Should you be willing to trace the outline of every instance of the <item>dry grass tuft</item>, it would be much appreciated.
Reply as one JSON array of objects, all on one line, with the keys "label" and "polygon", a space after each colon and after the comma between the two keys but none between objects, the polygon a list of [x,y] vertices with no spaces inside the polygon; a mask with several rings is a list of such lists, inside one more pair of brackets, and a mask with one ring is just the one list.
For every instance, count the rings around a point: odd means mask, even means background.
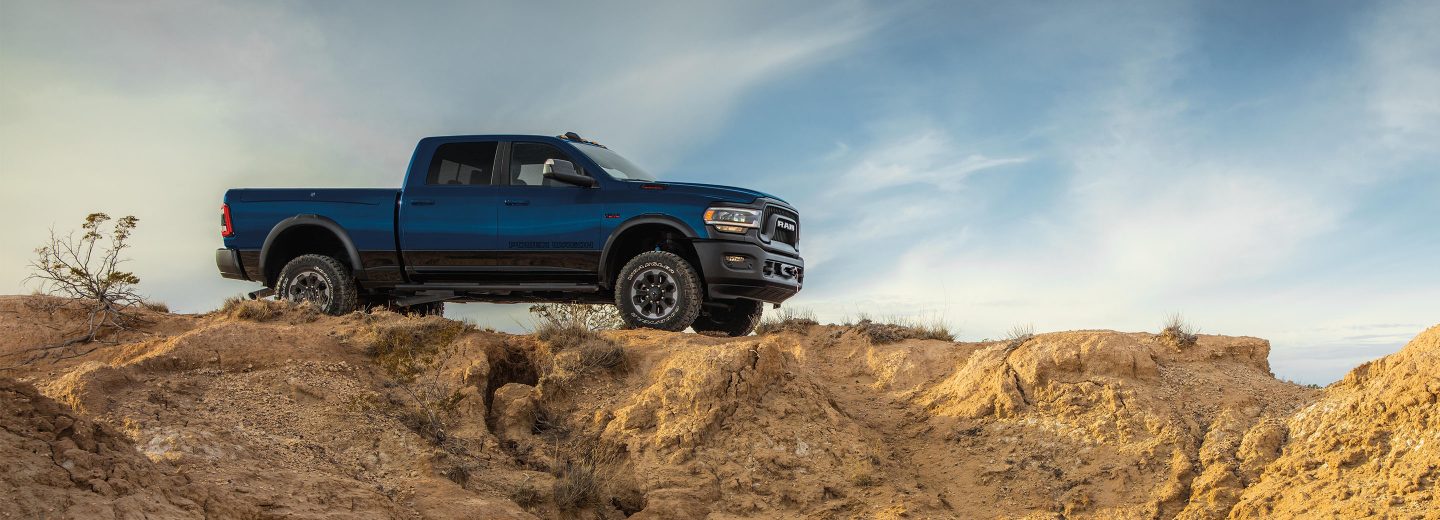
[{"label": "dry grass tuft", "polygon": [[757,335],[765,335],[789,332],[803,334],[819,324],[815,317],[814,313],[806,309],[801,309],[786,307],[781,309],[779,313],[765,316],[755,330]]},{"label": "dry grass tuft", "polygon": [[160,313],[168,313],[171,311],[166,303],[149,300],[145,300],[140,303],[141,306],[150,311]]},{"label": "dry grass tuft", "polygon": [[1192,325],[1185,321],[1182,315],[1179,312],[1168,315],[1160,333],[1162,340],[1179,349],[1191,347],[1195,345],[1198,339],[1196,331]]},{"label": "dry grass tuft", "polygon": [[438,444],[446,442],[447,420],[456,410],[463,396],[456,381],[443,373],[446,363],[455,353],[454,342],[469,329],[464,323],[433,316],[423,317],[411,317],[373,324],[362,340],[368,355],[372,356],[377,364],[389,374],[395,387],[401,389],[403,400],[411,407],[397,411],[398,419],[418,434]]},{"label": "dry grass tuft", "polygon": [[872,455],[865,457],[858,457],[849,459],[844,465],[844,471],[846,479],[853,485],[861,487],[870,487],[875,485],[880,481],[880,477],[878,467],[878,459]]},{"label": "dry grass tuft", "polygon": [[524,479],[517,483],[510,493],[510,499],[523,508],[528,510],[542,503],[544,499],[539,489],[531,480],[529,475],[526,475]]},{"label": "dry grass tuft", "polygon": [[599,485],[593,464],[586,462],[571,462],[567,461],[556,474],[557,478],[554,485],[554,497],[557,506],[563,510],[575,510],[593,504],[597,501],[599,492]]},{"label": "dry grass tuft", "polygon": [[920,320],[909,318],[889,318],[882,321],[872,320],[869,316],[862,314],[856,322],[847,326],[868,338],[873,344],[885,344],[912,339],[924,339],[948,341],[954,341],[954,335],[949,329],[948,325],[939,319]]},{"label": "dry grass tuft", "polygon": [[228,318],[234,320],[261,322],[265,322],[287,317],[292,322],[312,322],[318,320],[321,314],[319,310],[309,303],[293,304],[287,301],[266,299],[252,300],[237,296],[227,298],[218,312]]},{"label": "dry grass tuft", "polygon": [[1033,324],[1016,324],[1009,329],[1005,338],[1007,351],[1015,349],[1034,337],[1035,333]]}]

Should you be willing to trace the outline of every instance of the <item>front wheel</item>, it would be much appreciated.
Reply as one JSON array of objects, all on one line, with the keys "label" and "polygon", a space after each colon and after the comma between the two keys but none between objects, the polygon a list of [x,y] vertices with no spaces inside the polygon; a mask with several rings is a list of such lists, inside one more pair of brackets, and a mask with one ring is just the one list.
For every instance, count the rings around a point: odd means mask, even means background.
[{"label": "front wheel", "polygon": [[347,268],[336,259],[324,255],[306,254],[293,259],[281,270],[276,290],[277,298],[297,303],[308,302],[316,306],[324,313],[337,316],[353,312],[357,307],[357,292],[356,285]]},{"label": "front wheel", "polygon": [[741,299],[722,305],[718,304],[707,307],[693,323],[692,328],[699,333],[713,332],[733,337],[745,336],[754,331],[761,319],[763,311],[763,303],[755,300],[747,300]]},{"label": "front wheel", "polygon": [[623,320],[631,327],[641,327],[672,331],[681,331],[690,326],[699,314],[701,305],[701,284],[698,276],[690,264],[678,255],[663,251],[649,251],[632,258],[622,269],[617,280],[615,295],[617,307]]}]

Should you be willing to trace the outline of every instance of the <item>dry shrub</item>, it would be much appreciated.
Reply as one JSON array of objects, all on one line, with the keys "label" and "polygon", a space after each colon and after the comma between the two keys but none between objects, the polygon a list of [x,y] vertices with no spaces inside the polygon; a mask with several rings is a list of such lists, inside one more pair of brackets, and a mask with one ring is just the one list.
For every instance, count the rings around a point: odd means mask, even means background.
[{"label": "dry shrub", "polygon": [[596,477],[594,465],[588,462],[579,462],[567,461],[557,472],[553,491],[556,504],[563,510],[574,510],[596,503],[599,492],[599,483]]},{"label": "dry shrub", "polygon": [[413,430],[436,443],[442,443],[446,440],[447,420],[454,412],[463,396],[456,381],[443,375],[443,370],[447,361],[456,354],[454,343],[468,328],[463,323],[436,317],[408,317],[393,321],[372,324],[363,341],[366,351],[391,378],[394,386],[400,390],[409,408],[398,412],[398,418]]},{"label": "dry shrub", "polygon": [[569,303],[551,303],[531,305],[528,310],[537,320],[537,332],[543,326],[558,326],[564,328],[576,328],[590,331],[613,330],[620,329],[625,326],[617,308],[612,305],[578,304]]},{"label": "dry shrub", "polygon": [[954,334],[949,330],[948,325],[939,319],[921,320],[906,318],[891,318],[878,322],[862,314],[857,322],[846,325],[866,337],[874,344],[885,344],[912,339],[926,339],[948,341],[954,341]]},{"label": "dry shrub", "polygon": [[806,309],[799,309],[786,307],[781,309],[779,313],[765,316],[755,330],[758,335],[764,335],[788,332],[803,334],[819,324],[815,317],[814,313]]},{"label": "dry shrub", "polygon": [[141,305],[149,311],[160,313],[169,313],[170,311],[168,305],[162,302],[147,300],[141,302]]},{"label": "dry shrub", "polygon": [[144,322],[133,311],[145,301],[135,288],[140,279],[132,273],[120,270],[120,266],[128,260],[121,256],[129,246],[127,242],[139,222],[135,216],[127,216],[107,225],[111,218],[104,213],[92,213],[85,218],[79,234],[58,235],[52,230],[48,240],[35,250],[36,257],[29,265],[31,273],[25,280],[38,282],[37,292],[66,298],[84,306],[87,317],[74,323],[83,327],[66,340],[34,349],[21,364],[27,364],[46,357],[67,358],[86,354],[94,349],[76,349],[77,345],[95,342],[105,333],[115,334],[121,331],[133,331]]},{"label": "dry shrub", "polygon": [[1185,321],[1182,315],[1179,312],[1168,315],[1160,333],[1162,340],[1177,348],[1187,348],[1195,345],[1198,339],[1196,331],[1192,325]]}]

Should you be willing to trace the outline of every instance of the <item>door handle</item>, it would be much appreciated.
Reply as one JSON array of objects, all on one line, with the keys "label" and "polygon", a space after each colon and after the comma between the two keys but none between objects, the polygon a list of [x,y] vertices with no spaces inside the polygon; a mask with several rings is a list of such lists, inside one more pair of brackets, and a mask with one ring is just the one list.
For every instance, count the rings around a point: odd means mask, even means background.
[{"label": "door handle", "polygon": [[420,206],[431,206],[436,203],[432,200],[411,200],[410,203],[411,205]]},{"label": "door handle", "polygon": [[504,205],[509,206],[525,206],[529,205],[529,200],[504,200]]}]

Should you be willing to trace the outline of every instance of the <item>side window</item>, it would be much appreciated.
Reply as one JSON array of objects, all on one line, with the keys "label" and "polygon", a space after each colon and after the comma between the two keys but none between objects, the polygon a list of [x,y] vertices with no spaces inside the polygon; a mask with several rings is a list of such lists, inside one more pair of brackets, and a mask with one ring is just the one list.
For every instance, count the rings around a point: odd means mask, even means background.
[{"label": "side window", "polygon": [[497,142],[471,142],[467,143],[448,143],[439,146],[436,151],[426,179],[426,185],[491,185],[495,183],[493,177],[494,162],[497,146]]},{"label": "side window", "polygon": [[[570,184],[543,178],[543,166],[547,159],[554,159],[575,162],[571,158],[555,147],[547,144],[518,142],[511,145],[510,160],[510,185],[518,186],[578,187]],[[575,164],[575,168],[579,169],[579,165]]]}]

